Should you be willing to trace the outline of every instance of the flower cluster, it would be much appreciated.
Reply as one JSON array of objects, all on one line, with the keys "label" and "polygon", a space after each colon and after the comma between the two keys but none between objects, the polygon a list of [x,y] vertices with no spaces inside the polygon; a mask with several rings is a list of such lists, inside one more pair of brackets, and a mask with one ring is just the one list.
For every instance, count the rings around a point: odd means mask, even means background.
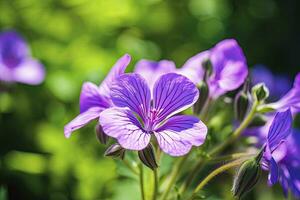
[{"label": "flower cluster", "polygon": [[[138,151],[139,159],[156,173],[156,169],[160,164],[156,157],[160,152],[159,148],[165,153],[172,156],[184,156],[172,175],[178,173],[178,169],[184,162],[189,154],[195,154],[192,147],[196,148],[204,144],[208,137],[216,137],[210,131],[210,125],[209,121],[214,112],[210,113],[210,109],[218,103],[232,103],[237,117],[232,120],[232,127],[237,127],[223,143],[213,142],[212,149],[202,148],[202,152],[207,158],[205,159],[197,154],[200,158],[195,160],[197,164],[192,172],[184,183],[180,191],[181,195],[185,195],[185,188],[189,187],[201,164],[209,158],[219,155],[242,135],[248,138],[256,138],[256,143],[253,147],[257,148],[255,155],[240,156],[228,164],[216,170],[199,184],[192,194],[191,199],[215,175],[232,167],[242,166],[234,182],[233,194],[240,197],[252,189],[260,177],[260,168],[269,171],[269,186],[279,181],[284,189],[286,195],[290,189],[296,198],[300,196],[300,161],[297,157],[299,150],[300,143],[298,131],[292,127],[294,117],[300,110],[300,73],[296,76],[293,86],[290,90],[286,90],[288,80],[280,92],[276,93],[277,79],[273,77],[272,73],[263,68],[254,68],[253,72],[249,74],[245,55],[235,39],[227,39],[220,42],[210,49],[200,53],[187,60],[181,68],[176,68],[174,62],[167,60],[158,61],[142,60],[137,63],[132,73],[125,72],[127,66],[130,62],[130,56],[126,54],[118,60],[102,83],[98,86],[89,82],[83,83],[80,99],[80,114],[65,126],[64,132],[66,137],[70,137],[71,133],[89,123],[93,120],[97,121],[96,129],[97,137],[103,144],[107,144],[110,137],[111,144],[104,155],[124,158],[125,152]],[[167,198],[174,182],[172,177],[168,188],[162,195],[163,199]],[[247,151],[249,147],[246,142],[243,148]],[[159,195],[156,190],[152,196]],[[189,108],[193,108],[192,116]],[[251,90],[250,85],[254,85]],[[232,94],[237,94],[233,98]]]}]

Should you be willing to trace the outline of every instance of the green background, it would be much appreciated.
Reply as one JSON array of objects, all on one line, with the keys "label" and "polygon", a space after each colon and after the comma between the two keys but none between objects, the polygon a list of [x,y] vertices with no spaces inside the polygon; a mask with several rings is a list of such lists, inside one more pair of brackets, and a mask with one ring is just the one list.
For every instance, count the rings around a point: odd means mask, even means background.
[{"label": "green background", "polygon": [[[295,0],[278,1],[272,0],[186,0],[104,0],[100,1],[88,0],[0,0],[0,31],[15,29],[26,38],[31,48],[33,56],[39,59],[45,66],[47,74],[44,83],[38,86],[30,86],[18,84],[7,86],[7,92],[0,94],[0,199],[4,199],[5,193],[12,199],[47,199],[54,200],[77,199],[90,200],[97,199],[132,200],[140,198],[137,182],[134,178],[126,179],[131,175],[112,159],[103,157],[104,147],[95,140],[94,123],[78,131],[69,139],[64,139],[63,126],[79,113],[78,102],[81,85],[85,80],[99,84],[115,61],[126,52],[134,58],[128,69],[133,68],[137,60],[144,58],[156,60],[163,59],[172,59],[180,67],[186,59],[226,38],[236,38],[244,50],[250,67],[256,64],[265,64],[278,73],[286,74],[292,78],[299,69],[300,64],[299,55],[300,38],[299,13],[299,1]],[[230,199],[231,177],[225,175],[225,177],[211,183],[209,199]],[[283,199],[280,188],[267,188],[265,178],[248,199]],[[172,166],[165,166],[166,170]]]}]

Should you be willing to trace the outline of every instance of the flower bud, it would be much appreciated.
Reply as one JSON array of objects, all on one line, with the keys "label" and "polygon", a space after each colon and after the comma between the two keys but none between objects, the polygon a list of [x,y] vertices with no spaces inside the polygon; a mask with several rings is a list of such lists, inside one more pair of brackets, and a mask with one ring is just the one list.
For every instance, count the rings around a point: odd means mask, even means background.
[{"label": "flower bud", "polygon": [[204,107],[209,95],[209,89],[208,85],[205,81],[201,81],[199,85],[198,86],[199,93],[199,97],[196,103],[194,104],[193,109],[194,114],[199,115],[203,107]]},{"label": "flower bud", "polygon": [[120,146],[120,145],[116,143],[117,144],[114,144],[109,147],[108,148],[105,152],[104,155],[107,156],[111,156],[116,158],[120,157],[118,158],[124,159],[125,153],[125,149]]},{"label": "flower bud", "polygon": [[260,162],[262,154],[263,153],[261,153],[257,155],[257,157],[251,159],[244,162],[240,168],[234,180],[232,191],[234,196],[238,198],[238,199],[242,198],[245,194],[252,190],[258,181],[261,175],[261,169]]},{"label": "flower bud", "polygon": [[248,111],[249,105],[249,97],[246,92],[242,91],[240,91],[236,96],[234,106],[236,118],[240,121],[242,121],[246,115]]},{"label": "flower bud", "polygon": [[255,98],[259,101],[263,101],[268,98],[269,94],[269,90],[268,89],[265,85],[266,84],[260,83],[256,85],[252,88],[252,92],[254,97]]},{"label": "flower bud", "polygon": [[107,142],[109,138],[104,132],[101,125],[99,124],[97,124],[95,128],[96,136],[98,140],[101,144],[107,144]]},{"label": "flower bud", "polygon": [[150,144],[146,147],[146,148],[140,151],[138,151],[138,155],[140,159],[143,163],[144,164],[148,167],[153,170],[157,168],[158,166],[156,162],[155,156],[154,152],[153,147],[150,142]]}]

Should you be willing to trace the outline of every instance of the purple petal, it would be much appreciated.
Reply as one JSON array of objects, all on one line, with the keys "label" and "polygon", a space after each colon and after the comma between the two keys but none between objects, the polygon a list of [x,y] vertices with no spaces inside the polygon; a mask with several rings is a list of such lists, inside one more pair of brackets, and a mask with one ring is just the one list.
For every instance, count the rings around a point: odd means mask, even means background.
[{"label": "purple petal", "polygon": [[165,123],[159,128],[154,133],[161,148],[164,152],[170,155],[175,156],[180,156],[188,153],[192,146],[192,145],[196,146],[200,146],[205,140],[207,132],[207,128],[204,123],[194,116],[189,116],[181,115],[172,117]]},{"label": "purple petal", "polygon": [[282,141],[286,139],[291,132],[292,130],[292,120],[293,122],[292,115],[290,109],[289,109],[284,112],[280,112],[276,113],[268,133],[267,141],[268,139],[268,145],[271,151],[271,152],[275,150]]},{"label": "purple petal", "polygon": [[150,90],[144,78],[143,78],[138,74],[133,73],[131,74],[124,74],[119,77],[111,87],[111,98],[113,102],[116,106],[123,107],[127,107],[129,108],[136,113],[145,121],[147,118],[150,107],[150,103],[151,97]]},{"label": "purple petal", "polygon": [[160,79],[156,82],[154,86],[153,97],[153,106],[156,113],[157,118],[156,119],[161,122],[170,116],[180,112],[188,108],[194,104],[197,100],[199,96],[199,92],[195,85],[187,78],[181,75],[173,73],[169,73],[160,77]]},{"label": "purple petal", "polygon": [[167,73],[174,72],[176,69],[174,62],[166,60],[164,60],[157,62],[146,60],[141,60],[136,64],[134,72],[135,72],[143,76],[143,77],[147,82],[151,90],[152,89],[153,89],[154,84],[158,78],[162,75]]},{"label": "purple petal", "polygon": [[241,86],[247,77],[248,71],[245,57],[242,50],[236,41],[232,39],[228,39],[220,42],[211,50],[211,54],[210,58],[212,63],[213,69],[213,74],[209,82],[212,97],[215,98],[218,96],[223,94],[228,91],[236,89]]},{"label": "purple petal", "polygon": [[112,68],[104,80],[99,87],[100,93],[104,96],[109,97],[110,91],[110,87],[111,85],[115,80],[117,78],[122,74],[125,72],[126,68],[129,63],[131,59],[130,55],[126,54],[118,60]]},{"label": "purple petal", "polygon": [[39,84],[44,80],[45,72],[43,65],[37,61],[32,59],[28,59],[21,62],[18,66],[13,69],[13,77],[14,81],[28,84],[35,85]]},{"label": "purple petal", "polygon": [[80,96],[80,113],[82,113],[93,107],[107,108],[109,107],[109,103],[106,99],[101,96],[98,86],[90,82],[87,82],[83,84]]},{"label": "purple petal", "polygon": [[88,110],[80,114],[74,119],[70,122],[64,127],[64,133],[66,138],[68,138],[70,137],[72,132],[84,126],[90,122],[91,121],[99,117],[100,114],[103,109],[98,107],[93,107]]},{"label": "purple petal", "polygon": [[20,35],[15,32],[11,31],[7,32],[5,32],[1,34],[0,35],[0,59],[1,61],[5,66],[9,68],[13,68],[19,65],[23,60],[24,59],[29,56],[29,50],[24,40]]},{"label": "purple petal", "polygon": [[110,108],[103,111],[100,115],[100,123],[102,127],[104,132],[109,136],[116,138],[121,146],[126,149],[133,150],[140,150],[145,148],[150,142],[151,134],[146,133],[141,127],[140,123],[131,110],[127,108],[121,108],[113,107],[115,108]]},{"label": "purple petal", "polygon": [[279,172],[277,171],[279,171],[278,166],[276,162],[272,156],[269,162],[269,172],[268,181],[269,185],[273,185],[277,183],[276,182],[278,181]]},{"label": "purple petal", "polygon": [[183,75],[189,78],[194,84],[198,84],[202,79],[203,81],[204,71],[202,65],[204,64],[202,63],[208,59],[209,59],[210,52],[208,51],[204,51],[194,56],[187,60],[185,64],[183,65],[181,69],[178,70],[178,73]]},{"label": "purple petal", "polygon": [[229,91],[237,89],[245,80],[247,76],[247,69],[244,62],[234,62],[228,61],[225,68],[222,71],[220,76],[221,76],[219,83],[219,86],[223,89],[227,91]]}]

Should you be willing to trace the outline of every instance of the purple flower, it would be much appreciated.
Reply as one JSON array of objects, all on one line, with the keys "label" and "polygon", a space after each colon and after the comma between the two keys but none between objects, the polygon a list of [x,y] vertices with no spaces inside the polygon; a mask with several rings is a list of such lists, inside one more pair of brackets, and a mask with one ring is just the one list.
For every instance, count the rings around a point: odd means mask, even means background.
[{"label": "purple flower", "polygon": [[33,85],[40,84],[44,79],[45,73],[43,65],[39,62],[31,57],[29,49],[25,41],[20,35],[15,32],[4,32],[0,34],[0,81],[9,82],[18,82]]},{"label": "purple flower", "polygon": [[174,73],[169,73],[161,76],[155,83],[152,91],[153,97],[151,100],[151,91],[145,79],[139,74],[133,73],[121,75],[111,87],[111,97],[113,102],[117,107],[107,109],[100,114],[100,123],[103,129],[106,134],[117,139],[119,144],[125,149],[136,150],[143,150],[149,143],[152,135],[154,135],[161,149],[166,153],[173,156],[180,156],[189,152],[192,146],[199,146],[204,142],[207,132],[207,127],[197,118],[193,116],[181,115],[174,115],[192,106],[198,98],[199,93],[195,85],[185,77]]},{"label": "purple flower", "polygon": [[284,110],[290,107],[291,107],[292,110],[294,114],[300,112],[300,73],[298,73],[295,79],[294,83],[293,88],[288,91],[283,97],[276,102],[269,104],[269,106],[277,110]]},{"label": "purple flower", "polygon": [[227,39],[220,42],[211,49],[207,51],[202,52],[191,58],[187,61],[179,72],[180,73],[186,76],[196,84],[203,80],[204,71],[203,64],[206,60],[210,60],[212,65],[212,73],[209,77],[207,81],[209,86],[210,92],[210,97],[216,98],[224,94],[229,91],[235,90],[243,84],[247,76],[248,72],[246,60],[242,50],[238,44],[235,39]]},{"label": "purple flower", "polygon": [[87,82],[83,84],[80,96],[80,114],[74,119],[64,127],[64,133],[66,138],[70,137],[72,132],[84,126],[93,120],[99,118],[100,113],[104,110],[112,106],[113,106],[110,96],[110,90],[109,88],[112,83],[119,76],[124,73],[125,70],[130,61],[130,56],[126,54],[117,61],[107,76],[104,80],[99,87],[91,82]]},{"label": "purple flower", "polygon": [[276,75],[271,72],[268,68],[262,65],[255,65],[251,72],[251,74],[252,84],[255,85],[262,82],[266,85],[270,92],[270,94],[271,100],[280,98],[281,97],[288,92],[292,85],[290,80],[287,76],[281,75]]},{"label": "purple flower", "polygon": [[164,74],[177,71],[176,70],[176,67],[174,63],[174,62],[167,60],[162,60],[158,62],[147,60],[141,60],[136,64],[135,68],[134,72],[135,72],[141,75],[147,82],[150,88],[153,89],[154,84],[159,77]]},{"label": "purple flower", "polygon": [[270,185],[274,184],[278,181],[279,173],[277,161],[275,159],[274,152],[286,139],[290,134],[292,130],[292,120],[293,122],[292,115],[290,109],[287,110],[283,112],[277,112],[270,127],[267,137],[267,141],[266,143],[264,157],[266,161],[268,169],[269,169],[269,176],[268,180]]}]

